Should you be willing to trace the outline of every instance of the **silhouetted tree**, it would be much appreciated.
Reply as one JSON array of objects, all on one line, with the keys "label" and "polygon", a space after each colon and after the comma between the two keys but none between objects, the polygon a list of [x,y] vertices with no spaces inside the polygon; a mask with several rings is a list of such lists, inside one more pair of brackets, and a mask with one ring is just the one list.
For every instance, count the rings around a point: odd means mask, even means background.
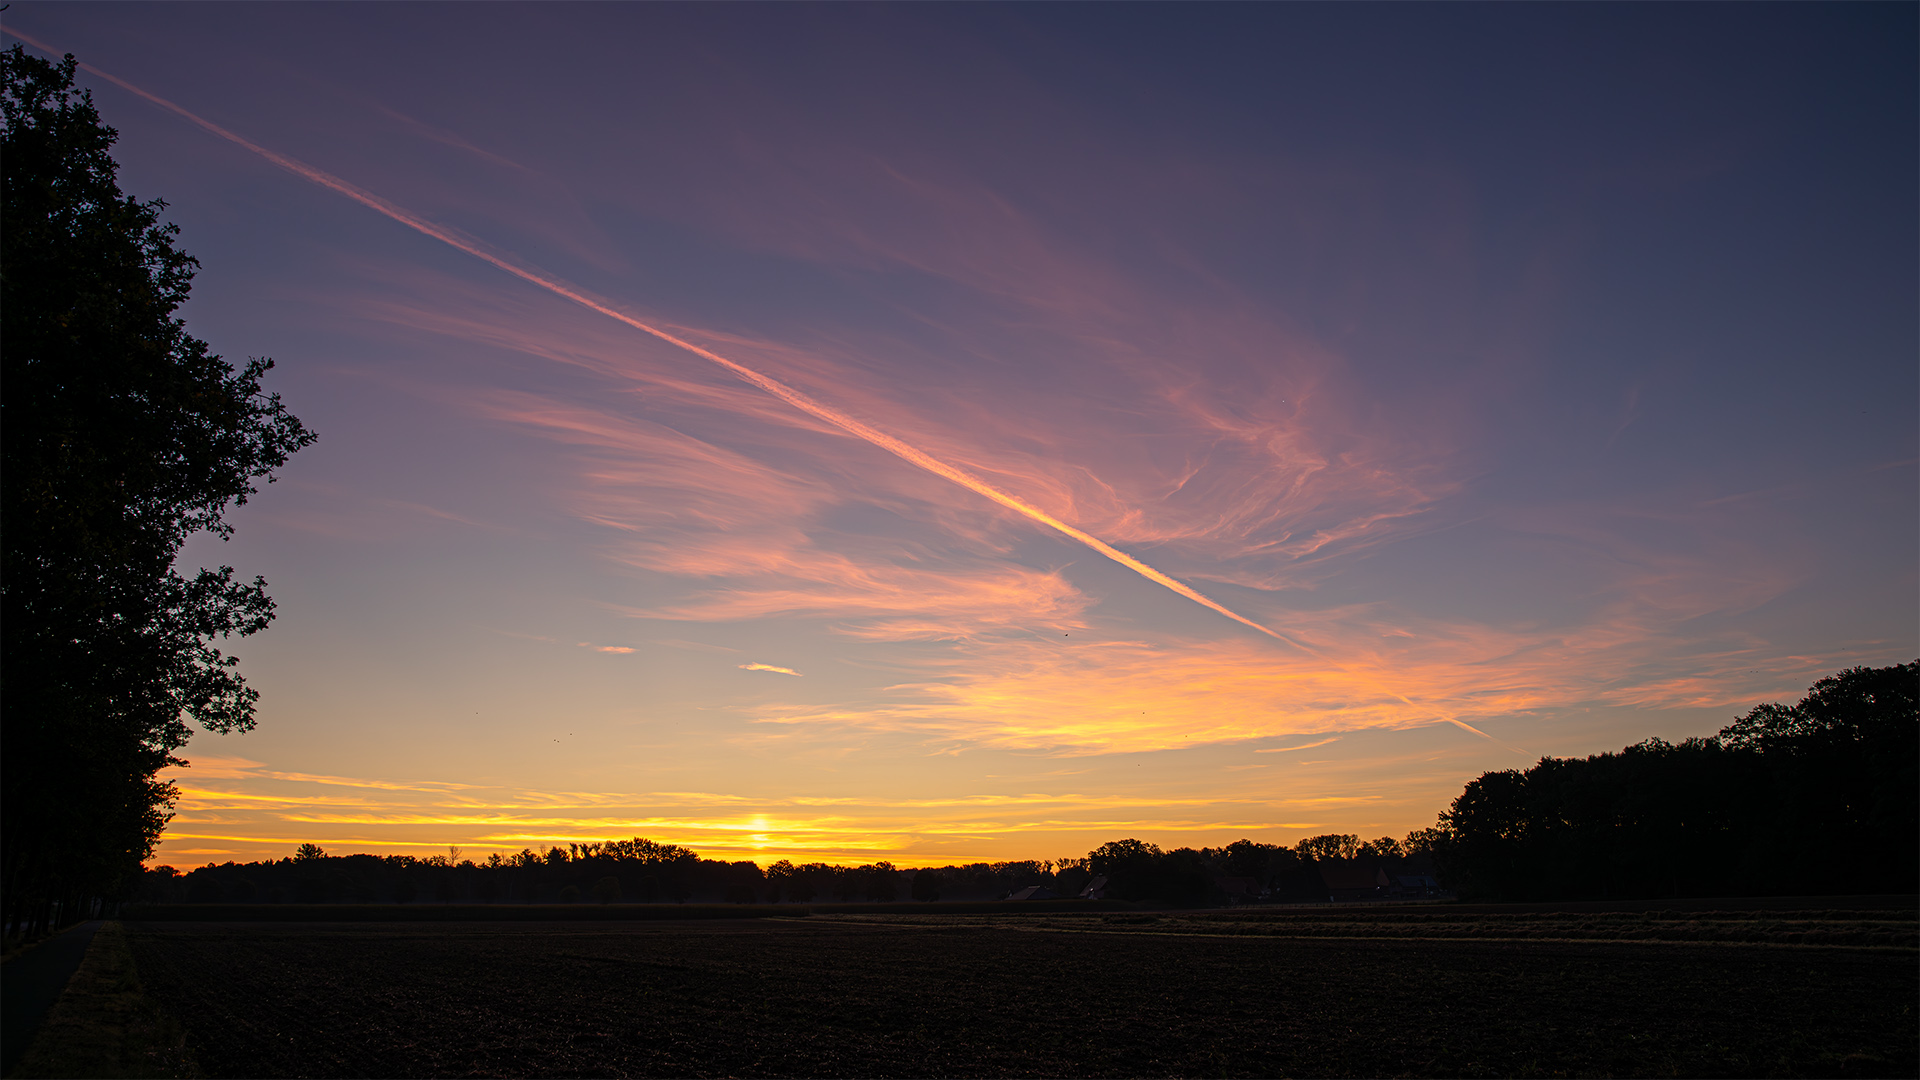
[{"label": "silhouetted tree", "polygon": [[123,196],[110,150],[117,134],[101,122],[88,94],[74,89],[75,62],[49,63],[14,47],[0,54],[0,315],[4,315],[4,486],[0,486],[5,568],[0,571],[0,679],[7,691],[0,741],[0,829],[7,921],[54,896],[106,892],[135,877],[167,820],[175,789],[155,775],[189,739],[187,719],[219,732],[251,729],[256,697],[212,640],[263,630],[274,612],[261,580],[238,581],[228,566],[183,577],[173,562],[187,536],[204,530],[226,537],[224,514],[314,436],[259,384],[272,363],[256,359],[237,372],[171,316],[186,298],[196,262],[172,246],[177,229],[160,221],[161,204]]},{"label": "silhouetted tree", "polygon": [[1108,892],[1114,897],[1132,901],[1145,900],[1154,890],[1154,871],[1163,853],[1157,845],[1134,838],[1107,842],[1089,853],[1088,864],[1093,874],[1109,877]]},{"label": "silhouetted tree", "polygon": [[789,899],[796,903],[809,903],[815,900],[818,895],[818,882],[823,868],[821,864],[808,864],[794,867],[786,878],[784,886]]},{"label": "silhouetted tree", "polygon": [[1445,829],[1429,827],[1410,831],[1401,843],[1403,856],[1431,855],[1446,842],[1448,835]]},{"label": "silhouetted tree", "polygon": [[765,873],[768,903],[780,903],[784,891],[787,899],[793,899],[791,892],[791,884],[795,869],[790,860],[780,859],[766,869]]},{"label": "silhouetted tree", "polygon": [[911,883],[911,895],[914,900],[928,902],[937,901],[940,897],[940,887],[943,882],[942,876],[936,871],[929,869],[920,869],[915,873]]},{"label": "silhouetted tree", "polygon": [[1107,843],[1089,853],[1087,861],[1092,874],[1108,876],[1108,894],[1120,899],[1176,906],[1199,906],[1216,898],[1205,856],[1193,849],[1184,848],[1164,853],[1157,845],[1131,838]]},{"label": "silhouetted tree", "polygon": [[1359,852],[1359,838],[1352,834],[1324,834],[1300,840],[1295,849],[1302,857],[1317,860],[1346,860],[1354,858]]},{"label": "silhouetted tree", "polygon": [[1761,704],[1714,736],[1671,744],[1655,737],[1621,751],[1576,759],[1544,758],[1529,770],[1488,773],[1471,782],[1441,818],[1440,828],[1418,834],[1437,860],[1444,879],[1464,896],[1505,899],[1913,891],[1920,886],[1920,663],[1878,669],[1854,668],[1818,682],[1797,705]]},{"label": "silhouetted tree", "polygon": [[1463,792],[1441,816],[1441,823],[1452,839],[1442,867],[1448,871],[1449,881],[1464,897],[1516,895],[1531,870],[1525,849],[1531,823],[1527,798],[1527,777],[1516,769],[1487,773],[1467,784]]},{"label": "silhouetted tree", "polygon": [[861,882],[865,899],[871,902],[891,902],[897,899],[897,873],[892,864],[883,861],[878,863],[860,867],[855,875],[857,880]]},{"label": "silhouetted tree", "polygon": [[1828,882],[1828,889],[1915,891],[1920,878],[1920,661],[1877,669],[1855,667],[1817,681],[1801,701],[1789,707],[1775,703],[1758,706],[1718,733],[1720,744],[1759,756],[1769,792],[1766,807],[1769,856],[1778,861],[1778,871],[1807,883]]},{"label": "silhouetted tree", "polygon": [[1162,854],[1161,850],[1157,845],[1133,838],[1107,842],[1088,854],[1088,866],[1094,874],[1111,875],[1145,867]]},{"label": "silhouetted tree", "polygon": [[1079,859],[1063,867],[1056,863],[1056,869],[1053,876],[1053,889],[1059,895],[1065,897],[1078,896],[1087,886],[1092,876],[1085,866],[1086,859]]},{"label": "silhouetted tree", "polygon": [[1166,852],[1154,867],[1154,882],[1146,899],[1165,905],[1176,907],[1197,907],[1223,903],[1226,899],[1213,882],[1213,877],[1201,852],[1191,848],[1180,848]]},{"label": "silhouetted tree", "polygon": [[217,878],[209,875],[195,877],[190,883],[187,894],[188,903],[218,903],[225,899],[225,892]]},{"label": "silhouetted tree", "polygon": [[1304,863],[1296,852],[1284,846],[1261,843],[1242,838],[1221,849],[1203,852],[1217,871],[1226,876],[1253,879],[1262,891],[1291,898],[1311,897],[1323,894],[1324,890],[1315,877],[1310,884],[1300,876]]},{"label": "silhouetted tree", "polygon": [[1275,846],[1260,843],[1246,839],[1241,839],[1226,846],[1220,853],[1223,867],[1230,876],[1253,878],[1262,881],[1268,876]]}]

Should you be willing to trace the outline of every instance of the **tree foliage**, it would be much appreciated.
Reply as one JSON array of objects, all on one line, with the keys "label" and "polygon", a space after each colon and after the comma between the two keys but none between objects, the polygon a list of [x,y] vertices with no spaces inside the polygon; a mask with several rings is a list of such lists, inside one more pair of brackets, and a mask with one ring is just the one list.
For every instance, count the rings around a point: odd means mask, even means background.
[{"label": "tree foliage", "polygon": [[1201,906],[1218,899],[1213,879],[1219,871],[1208,854],[1189,848],[1162,851],[1157,845],[1131,838],[1106,843],[1088,854],[1087,863],[1091,873],[1108,877],[1108,895],[1119,899],[1177,907]]},{"label": "tree foliage", "polygon": [[220,732],[249,730],[257,697],[214,640],[259,632],[274,614],[262,580],[239,580],[230,566],[183,575],[173,565],[183,542],[197,531],[231,534],[223,515],[314,437],[261,383],[272,362],[256,358],[237,370],[188,333],[174,312],[186,299],[197,262],[173,246],[177,229],[159,218],[165,203],[124,196],[110,151],[117,134],[101,122],[88,93],[75,90],[73,57],[55,65],[15,48],[0,54],[0,171],[4,171],[4,219],[0,223],[0,309],[5,321],[0,521],[4,528],[4,622],[4,877],[9,913],[53,895],[103,894],[148,855],[167,819],[174,788],[155,777],[190,736],[189,721]]},{"label": "tree foliage", "polygon": [[937,871],[930,869],[921,869],[913,875],[910,894],[915,901],[930,902],[940,899],[941,876]]},{"label": "tree foliage", "polygon": [[1537,899],[1916,891],[1920,877],[1920,662],[1877,669],[1855,667],[1819,681],[1797,705],[1760,704],[1715,735],[1674,744],[1655,738],[1620,751],[1576,759],[1544,758],[1529,770],[1490,772],[1471,782],[1441,817],[1439,830],[1416,834],[1465,897]]},{"label": "tree foliage", "polygon": [[1388,859],[1400,859],[1406,854],[1403,843],[1390,836],[1385,836],[1358,844],[1358,854],[1370,855]]},{"label": "tree foliage", "polygon": [[1302,839],[1295,848],[1302,857],[1315,860],[1351,860],[1360,852],[1360,839],[1354,834],[1326,834]]}]

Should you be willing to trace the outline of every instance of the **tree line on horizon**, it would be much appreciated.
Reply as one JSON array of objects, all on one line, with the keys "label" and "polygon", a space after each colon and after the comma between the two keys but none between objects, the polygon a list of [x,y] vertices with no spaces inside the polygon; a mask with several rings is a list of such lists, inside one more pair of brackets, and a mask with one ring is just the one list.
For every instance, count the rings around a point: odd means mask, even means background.
[{"label": "tree line on horizon", "polygon": [[1134,837],[1108,842],[1080,857],[902,869],[884,861],[858,866],[707,860],[685,847],[646,840],[592,841],[472,860],[458,856],[331,856],[309,843],[284,860],[150,870],[142,882],[141,899],[178,902],[689,902],[781,903],[991,900],[1035,884],[1070,898],[1101,876],[1111,898],[1172,908],[1225,903],[1222,878],[1248,880],[1270,900],[1319,901],[1327,896],[1318,869],[1343,864],[1432,872],[1464,900],[1559,900],[1920,891],[1920,662],[1884,668],[1852,668],[1817,682],[1800,703],[1759,705],[1714,736],[1670,743],[1654,738],[1620,751],[1581,758],[1544,758],[1528,770],[1491,771],[1470,782],[1433,827],[1413,830],[1404,839],[1323,833],[1290,846],[1243,839],[1219,848],[1162,848]]},{"label": "tree line on horizon", "polygon": [[[171,866],[155,866],[144,875],[137,898],[149,902],[222,903],[574,903],[683,903],[690,902],[779,903],[995,900],[1036,884],[1064,897],[1078,896],[1095,878],[1106,877],[1108,894],[1118,899],[1182,907],[1225,901],[1216,884],[1222,876],[1253,880],[1265,886],[1324,861],[1380,860],[1398,862],[1421,855],[1432,830],[1421,830],[1401,841],[1388,836],[1365,842],[1352,833],[1308,837],[1292,847],[1241,840],[1220,848],[1166,850],[1132,837],[1103,844],[1085,856],[901,868],[886,860],[857,866],[779,860],[764,868],[752,861],[705,860],[689,848],[647,840],[589,841],[470,860],[455,846],[446,855],[329,855],[316,844],[302,844],[291,857],[245,863],[211,863],[182,872]],[[1303,900],[1323,890],[1303,885]]]}]

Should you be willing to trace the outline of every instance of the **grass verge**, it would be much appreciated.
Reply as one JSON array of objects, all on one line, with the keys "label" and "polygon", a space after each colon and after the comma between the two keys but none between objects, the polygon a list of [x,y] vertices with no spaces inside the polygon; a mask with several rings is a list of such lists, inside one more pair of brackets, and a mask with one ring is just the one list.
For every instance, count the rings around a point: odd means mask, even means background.
[{"label": "grass verge", "polygon": [[178,1023],[144,994],[122,924],[110,920],[97,931],[81,963],[12,1075],[16,1077],[57,1078],[198,1078],[201,1074],[186,1047],[184,1032]]}]

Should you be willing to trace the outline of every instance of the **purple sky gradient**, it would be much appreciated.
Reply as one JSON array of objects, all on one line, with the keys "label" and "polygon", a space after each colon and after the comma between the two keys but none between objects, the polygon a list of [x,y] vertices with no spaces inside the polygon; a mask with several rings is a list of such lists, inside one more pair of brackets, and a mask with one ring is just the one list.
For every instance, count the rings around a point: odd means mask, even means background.
[{"label": "purple sky gradient", "polygon": [[271,149],[326,171],[805,394],[1120,550],[1305,647],[1289,648],[680,350],[372,212],[92,76],[129,194],[164,197],[201,269],[187,325],[227,356],[273,355],[275,388],[322,438],[235,519],[233,542],[194,541],[182,558],[266,575],[281,618],[236,650],[263,699],[256,733],[196,739],[163,861],[281,856],[309,839],[334,850],[481,852],[636,834],[733,857],[919,862],[1074,855],[1124,834],[1173,845],[1422,827],[1479,771],[1703,733],[1837,669],[1920,655],[1916,457],[1916,16],[1912,6],[1243,6],[86,5],[15,2],[4,24]]}]

